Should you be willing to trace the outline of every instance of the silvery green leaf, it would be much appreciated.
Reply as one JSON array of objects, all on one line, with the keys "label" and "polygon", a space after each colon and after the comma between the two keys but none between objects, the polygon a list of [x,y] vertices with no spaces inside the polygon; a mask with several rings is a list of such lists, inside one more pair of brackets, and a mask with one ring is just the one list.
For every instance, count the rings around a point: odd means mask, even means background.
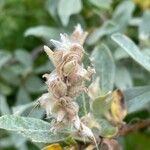
[{"label": "silvery green leaf", "polygon": [[112,20],[117,24],[121,31],[125,31],[124,30],[128,24],[132,16],[132,14],[135,8],[135,6],[133,2],[129,0],[125,0],[127,1],[123,1],[115,10],[113,14]]},{"label": "silvery green leaf", "polygon": [[43,82],[42,81],[39,77],[34,75],[29,75],[31,76],[28,76],[25,82],[25,88],[26,88],[28,92],[32,93],[36,93],[43,92],[44,91],[46,87],[45,87]]},{"label": "silvery green leaf", "polygon": [[25,137],[30,139],[34,142],[47,143],[53,143],[62,141],[67,138],[68,134],[64,132],[59,132],[59,134],[55,134],[49,130],[52,128],[50,124],[39,119],[23,117],[12,115],[5,115],[0,117],[0,129],[4,129],[10,131],[14,131],[12,132],[18,133]]},{"label": "silvery green leaf", "polygon": [[117,32],[118,30],[118,26],[117,28],[116,23],[110,20],[108,21],[106,21],[102,26],[98,28],[90,35],[89,36],[87,40],[87,42],[90,46],[91,45],[95,43],[101,38],[106,35],[112,34],[113,32]]},{"label": "silvery green leaf", "polygon": [[10,60],[11,56],[11,54],[5,51],[1,51],[0,49],[0,69],[3,65],[7,64],[5,63],[9,61],[7,60]]},{"label": "silvery green leaf", "polygon": [[135,17],[131,19],[129,23],[131,26],[139,26],[142,20],[141,21],[141,17]]},{"label": "silvery green leaf", "polygon": [[119,47],[119,48],[116,49],[114,53],[114,56],[115,60],[125,59],[129,57],[128,53],[126,51],[122,50],[123,49]]},{"label": "silvery green leaf", "polygon": [[90,3],[96,7],[100,8],[101,10],[101,8],[106,9],[108,9],[110,7],[112,0],[89,0]]},{"label": "silvery green leaf", "polygon": [[24,87],[20,87],[18,91],[17,90],[16,101],[17,99],[16,104],[18,105],[25,104],[31,102],[31,97],[30,96]]},{"label": "silvery green leaf", "polygon": [[18,76],[12,71],[10,66],[6,66],[8,67],[2,69],[4,70],[0,72],[0,75],[2,79],[11,85],[13,85],[18,86],[20,78],[18,78]]},{"label": "silvery green leaf", "polygon": [[127,106],[128,110],[128,113],[131,113],[137,111],[141,109],[146,108],[147,105],[150,105],[150,86],[140,86],[142,87],[138,87],[130,88],[124,91],[125,100],[126,100],[128,107]]},{"label": "silvery green leaf", "polygon": [[95,120],[99,123],[100,127],[98,133],[99,131],[100,136],[110,138],[115,136],[118,132],[118,128],[113,126],[113,125],[110,124],[107,120],[100,118],[99,118]]},{"label": "silvery green leaf", "polygon": [[25,111],[30,108],[33,108],[35,104],[35,102],[31,102],[26,104],[20,105],[19,105],[12,107],[12,110],[13,114],[18,115],[20,115]]},{"label": "silvery green leaf", "polygon": [[79,106],[79,116],[86,116],[84,115],[88,114],[89,110],[89,98],[85,93],[81,93],[83,94],[79,94],[81,95],[77,97],[76,100]]},{"label": "silvery green leaf", "polygon": [[32,62],[33,64],[32,59],[30,53],[25,50],[17,49],[15,52],[15,56],[18,61],[22,64],[27,67],[32,67]]},{"label": "silvery green leaf", "polygon": [[57,12],[56,14],[57,10],[57,7],[59,0],[47,0],[46,3],[46,8],[50,15],[55,19],[57,18]]},{"label": "silvery green leaf", "polygon": [[139,37],[140,39],[145,40],[150,39],[150,11],[148,10],[144,12],[142,19],[139,25]]},{"label": "silvery green leaf", "polygon": [[100,27],[95,30],[89,37],[87,41],[87,43],[91,45],[95,43],[101,38],[106,35],[109,35],[115,32],[121,32],[125,31],[126,28],[130,20],[135,7],[133,2],[128,0],[126,1],[124,1],[115,9],[112,19],[107,21]]},{"label": "silvery green leaf", "polygon": [[100,79],[100,86],[102,93],[106,94],[107,93],[110,91],[112,91],[114,85],[115,75],[115,66],[113,58],[111,53],[109,49],[106,45],[100,45],[96,46],[91,55],[92,60],[93,58],[93,63],[96,70],[96,74],[95,77],[99,77]]},{"label": "silvery green leaf", "polygon": [[121,66],[116,67],[116,68],[115,83],[116,87],[122,90],[132,87],[133,83],[132,84],[132,79],[131,75],[127,69],[126,67],[119,65]]},{"label": "silvery green leaf", "polygon": [[63,25],[66,26],[69,22],[70,16],[74,14],[76,14],[80,12],[82,8],[82,4],[81,0],[68,0],[70,1],[66,0],[59,0],[58,7],[58,14],[60,18]]},{"label": "silvery green leaf", "polygon": [[50,63],[49,59],[45,64],[41,65],[36,68],[35,68],[34,72],[38,74],[45,73],[46,72],[53,71],[54,70],[54,66],[53,65],[51,61]]},{"label": "silvery green leaf", "polygon": [[103,115],[103,117],[108,114],[109,110],[111,106],[112,99],[112,94],[110,92],[106,94],[107,95],[97,97],[95,100],[94,99],[91,106],[92,112],[96,118],[101,118]]},{"label": "silvery green leaf", "polygon": [[7,95],[11,94],[12,90],[12,89],[9,84],[5,83],[2,81],[1,80],[0,86],[0,90],[1,94],[6,95]]},{"label": "silvery green leaf", "polygon": [[126,36],[118,33],[116,34],[114,34],[111,36],[113,41],[114,41],[125,51],[138,63],[142,66],[147,70],[150,71],[150,57],[146,55],[143,54],[140,50],[134,43],[133,41]]},{"label": "silvery green leaf", "polygon": [[7,103],[6,97],[0,94],[0,111],[1,115],[11,114],[9,113],[11,113],[9,107]]},{"label": "silvery green leaf", "polygon": [[26,30],[24,34],[26,36],[33,36],[44,39],[44,40],[48,41],[52,38],[58,38],[58,37],[61,32],[61,30],[60,29],[46,26],[34,26],[36,27],[31,27]]}]

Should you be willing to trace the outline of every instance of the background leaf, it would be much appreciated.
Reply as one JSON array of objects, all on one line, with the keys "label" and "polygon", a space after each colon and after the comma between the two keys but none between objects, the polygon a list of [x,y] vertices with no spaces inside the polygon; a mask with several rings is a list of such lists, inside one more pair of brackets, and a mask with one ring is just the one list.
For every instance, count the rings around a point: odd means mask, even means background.
[{"label": "background leaf", "polygon": [[51,127],[49,123],[43,121],[38,119],[22,117],[10,115],[7,115],[0,117],[0,128],[3,129],[10,131],[16,132],[26,137],[31,139],[32,141],[36,142],[47,143],[51,143],[61,141],[65,139],[67,135],[68,134],[63,133],[57,134],[53,134],[50,130]]},{"label": "background leaf", "polygon": [[140,87],[130,88],[124,91],[125,100],[127,101],[128,109],[128,113],[132,113],[141,109],[147,108],[145,107],[148,105],[150,105],[150,86],[142,86],[144,87]]},{"label": "background leaf", "polygon": [[115,73],[115,66],[113,58],[110,51],[108,47],[104,45],[100,45],[96,47],[95,48],[92,53],[91,56],[91,57],[93,60],[94,66],[96,70],[96,76],[99,77],[100,77],[100,86],[102,93],[106,93],[105,94],[112,90],[114,85]]},{"label": "background leaf", "polygon": [[100,8],[101,10],[101,8],[108,9],[109,8],[112,1],[113,0],[90,0],[88,1],[96,7]]},{"label": "background leaf", "polygon": [[39,38],[43,38],[41,39],[48,41],[52,38],[58,38],[59,33],[60,35],[61,30],[56,28],[45,26],[37,26],[35,27],[31,27],[26,30],[24,34],[26,36],[34,36]]},{"label": "background leaf", "polygon": [[122,90],[129,88],[133,86],[132,78],[131,75],[126,67],[120,65],[118,66],[117,66],[115,78],[115,83],[116,87]]},{"label": "background leaf", "polygon": [[121,47],[137,62],[142,66],[149,71],[150,71],[150,57],[147,56],[141,53],[139,49],[127,36],[120,34],[114,34],[113,36],[112,34],[112,39]]},{"label": "background leaf", "polygon": [[69,23],[69,19],[71,15],[76,14],[80,12],[82,8],[82,4],[81,0],[68,0],[70,1],[66,0],[60,0],[58,4],[58,14],[60,18],[63,25],[65,26]]}]

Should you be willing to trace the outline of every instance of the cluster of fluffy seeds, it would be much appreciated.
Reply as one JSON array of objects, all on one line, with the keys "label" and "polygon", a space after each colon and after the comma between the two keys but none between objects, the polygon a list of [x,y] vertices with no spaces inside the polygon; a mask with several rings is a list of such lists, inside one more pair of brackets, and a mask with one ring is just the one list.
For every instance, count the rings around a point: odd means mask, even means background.
[{"label": "cluster of fluffy seeds", "polygon": [[79,94],[83,92],[87,92],[87,87],[85,87],[84,82],[86,80],[90,80],[95,71],[93,68],[89,67],[85,69],[82,63],[82,59],[84,55],[85,51],[84,50],[83,45],[87,36],[87,33],[83,31],[80,25],[77,25],[73,33],[69,36],[65,34],[60,34],[60,41],[51,40],[51,41],[55,47],[55,49],[53,52],[49,47],[45,46],[44,45],[44,50],[48,56],[49,58],[53,63],[55,67],[55,70],[49,74],[44,74],[43,77],[46,78],[46,82],[48,90],[48,92],[42,95],[39,99],[39,101],[42,107],[46,110],[47,116],[51,116],[55,118],[56,122],[52,130],[57,132],[64,123],[64,125],[70,123],[82,136],[86,136],[90,138],[94,138],[92,131],[86,125],[81,122],[79,117],[78,114],[79,109],[78,105],[75,101],[75,99]]}]

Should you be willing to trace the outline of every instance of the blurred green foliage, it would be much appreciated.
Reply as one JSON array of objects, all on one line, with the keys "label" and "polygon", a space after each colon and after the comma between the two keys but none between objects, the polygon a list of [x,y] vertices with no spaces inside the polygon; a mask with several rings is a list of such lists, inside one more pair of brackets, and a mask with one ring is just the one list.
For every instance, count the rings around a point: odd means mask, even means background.
[{"label": "blurred green foliage", "polygon": [[[150,88],[145,85],[150,85],[150,76],[148,63],[150,62],[150,15],[149,4],[147,0],[143,0],[144,6],[136,0],[55,0],[0,0],[0,115],[16,113],[20,108],[21,114],[27,116],[34,104],[30,102],[33,101],[46,90],[44,83],[41,79],[42,74],[53,70],[53,66],[42,51],[42,46],[46,44],[53,48],[49,40],[50,38],[59,39],[59,33],[70,33],[76,24],[80,23],[84,29],[89,32],[89,36],[86,42],[85,46],[88,53],[95,53],[94,49],[101,46],[101,44],[107,45],[106,49],[110,49],[111,54],[114,60],[115,66],[115,75],[104,74],[104,78],[108,77],[106,80],[111,82],[114,75],[114,82],[115,88],[119,88],[123,90],[137,86],[146,86],[145,88],[137,89],[133,89],[136,93],[140,92],[149,94],[148,92]],[[5,150],[17,150],[28,150],[39,149],[26,139],[14,134],[10,134],[3,130],[0,130],[0,149]],[[140,150],[148,150],[150,146],[149,143],[150,136],[149,131],[139,131],[121,139],[121,142],[125,150],[129,150],[133,149]],[[141,54],[137,53],[135,46],[131,44],[130,51],[126,50],[126,45],[128,41],[122,46],[118,46],[117,44],[122,45],[121,41],[115,37],[116,43],[109,37],[115,32],[119,33],[126,34],[137,46]],[[135,119],[145,118],[149,117],[149,104],[145,107],[147,100],[144,104],[144,111],[134,113],[131,109],[132,114],[127,116],[126,121],[130,122]],[[43,111],[39,108],[33,111],[29,116],[40,118],[43,116]],[[103,61],[108,61],[101,58],[100,66],[110,66]],[[108,89],[113,87],[113,85],[109,85]],[[150,100],[147,94],[146,99]],[[110,67],[107,71],[112,68]],[[128,98],[132,99],[133,97]]]}]

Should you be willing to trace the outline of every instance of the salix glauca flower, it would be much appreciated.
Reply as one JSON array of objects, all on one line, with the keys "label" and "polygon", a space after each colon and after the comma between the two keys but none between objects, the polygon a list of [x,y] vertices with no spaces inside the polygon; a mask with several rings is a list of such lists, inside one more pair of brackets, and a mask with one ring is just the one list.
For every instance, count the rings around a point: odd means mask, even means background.
[{"label": "salix glauca flower", "polygon": [[85,40],[87,35],[87,33],[83,31],[80,25],[77,25],[77,26],[74,31],[70,37],[68,35],[64,34],[60,34],[60,41],[51,40],[55,47],[55,51],[52,51],[49,47],[45,46],[44,45],[44,50],[50,59],[53,63],[55,67],[55,69],[52,73],[43,75],[46,79],[47,88],[48,93],[42,95],[39,99],[39,101],[42,107],[45,108],[47,115],[49,116],[51,115],[56,120],[56,124],[54,126],[52,130],[58,131],[60,126],[58,125],[61,124],[65,124],[63,125],[70,123],[77,131],[79,133],[83,136],[89,137],[90,139],[94,139],[94,136],[90,128],[89,128],[84,124],[81,121],[78,115],[79,108],[78,107],[77,103],[75,102],[76,96],[77,96],[82,92],[87,92],[87,87],[85,87],[84,82],[86,80],[90,80],[95,71],[93,68],[89,67],[85,69],[82,63],[82,59],[84,55],[85,52],[83,46]]}]

